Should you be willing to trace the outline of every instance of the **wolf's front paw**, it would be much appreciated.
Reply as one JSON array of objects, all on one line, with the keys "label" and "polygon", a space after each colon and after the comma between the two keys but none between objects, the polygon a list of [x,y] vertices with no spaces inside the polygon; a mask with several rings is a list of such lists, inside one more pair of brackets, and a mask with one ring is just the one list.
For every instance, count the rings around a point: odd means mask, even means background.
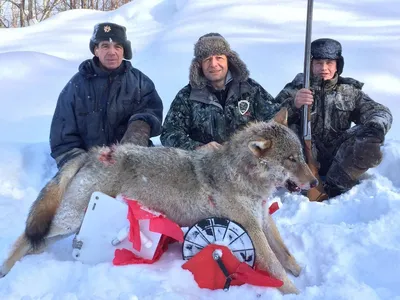
[{"label": "wolf's front paw", "polygon": [[290,262],[287,269],[296,277],[298,277],[300,274],[302,270],[302,269],[299,265],[294,258],[291,258]]},{"label": "wolf's front paw", "polygon": [[292,274],[296,277],[298,277],[300,274],[302,270],[302,269],[301,267],[297,265],[295,268],[293,268],[290,270]]},{"label": "wolf's front paw", "polygon": [[0,272],[0,278],[3,278],[7,273],[5,269],[5,268],[4,264],[2,267],[1,265]]},{"label": "wolf's front paw", "polygon": [[280,290],[282,294],[299,294],[300,292],[294,284],[289,280],[285,281],[284,279],[284,284],[278,289]]}]

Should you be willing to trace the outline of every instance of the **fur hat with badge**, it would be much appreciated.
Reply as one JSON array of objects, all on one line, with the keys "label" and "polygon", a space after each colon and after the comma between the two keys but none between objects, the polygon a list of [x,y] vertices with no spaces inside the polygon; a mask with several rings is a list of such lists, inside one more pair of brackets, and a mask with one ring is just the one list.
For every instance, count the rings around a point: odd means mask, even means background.
[{"label": "fur hat with badge", "polygon": [[89,45],[90,50],[94,55],[94,49],[100,42],[105,41],[115,42],[121,44],[124,50],[124,58],[128,60],[132,58],[132,54],[131,43],[127,38],[126,31],[126,27],[114,23],[107,22],[103,23],[95,24],[93,33]]},{"label": "fur hat with badge", "polygon": [[228,60],[228,67],[234,79],[242,82],[247,80],[249,76],[249,72],[245,63],[240,59],[238,54],[230,48],[230,46],[223,36],[218,33],[208,33],[199,38],[194,47],[194,57],[191,64],[189,77],[190,83],[193,88],[202,88],[206,86],[207,80],[202,71],[201,62],[206,58],[213,55],[226,55]]}]

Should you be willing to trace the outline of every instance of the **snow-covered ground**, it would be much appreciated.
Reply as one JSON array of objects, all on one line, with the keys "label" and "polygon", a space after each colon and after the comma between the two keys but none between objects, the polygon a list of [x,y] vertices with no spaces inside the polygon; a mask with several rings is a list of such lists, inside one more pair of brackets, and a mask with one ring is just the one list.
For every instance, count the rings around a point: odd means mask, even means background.
[{"label": "snow-covered ground", "polygon": [[[58,95],[63,87],[76,71],[80,62],[91,56],[88,45],[94,24],[104,21],[112,21],[126,26],[134,51],[133,64],[153,80],[164,103],[164,117],[177,91],[188,83],[188,71],[193,52],[193,46],[198,37],[208,32],[220,32],[248,65],[252,77],[259,82],[274,96],[303,68],[303,60],[306,4],[305,0],[246,0],[198,0],[136,0],[111,13],[86,10],[67,11],[32,27],[0,30],[0,262],[5,258],[13,242],[22,231],[29,208],[40,189],[57,170],[49,154],[48,136],[50,123]],[[345,60],[344,76],[353,77],[365,83],[364,90],[374,99],[386,105],[392,110],[394,122],[383,149],[385,157],[380,166],[368,172],[362,182],[348,193],[325,203],[310,203],[305,197],[286,193],[271,199],[283,202],[282,208],[273,215],[288,247],[304,268],[299,278],[292,278],[301,291],[299,296],[287,295],[285,299],[400,299],[400,178],[397,172],[400,165],[400,111],[395,102],[400,96],[400,3],[396,0],[376,1],[327,0],[322,2],[314,1],[313,39],[321,37],[332,37],[341,41]],[[0,299],[277,299],[283,296],[277,290],[246,285],[231,288],[229,292],[204,290],[198,288],[190,272],[181,269],[182,262],[179,244],[174,244],[157,264],[114,267],[110,262],[93,266],[74,261],[71,255],[71,237],[53,245],[42,254],[28,256],[16,264],[10,273],[0,280]]]}]

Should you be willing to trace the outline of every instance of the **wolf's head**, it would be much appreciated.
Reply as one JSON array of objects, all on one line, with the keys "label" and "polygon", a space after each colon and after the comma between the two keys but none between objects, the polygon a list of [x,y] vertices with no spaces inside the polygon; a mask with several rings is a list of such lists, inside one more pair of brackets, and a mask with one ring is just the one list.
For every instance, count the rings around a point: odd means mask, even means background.
[{"label": "wolf's head", "polygon": [[247,156],[245,153],[241,158],[243,164],[247,164],[252,174],[254,174],[253,180],[262,181],[268,185],[272,185],[276,187],[285,186],[292,191],[305,190],[316,186],[318,182],[305,162],[301,144],[299,139],[293,131],[287,127],[287,111],[284,107],[275,115],[274,119],[269,122],[259,122],[253,123],[233,137],[234,145],[247,145]]}]

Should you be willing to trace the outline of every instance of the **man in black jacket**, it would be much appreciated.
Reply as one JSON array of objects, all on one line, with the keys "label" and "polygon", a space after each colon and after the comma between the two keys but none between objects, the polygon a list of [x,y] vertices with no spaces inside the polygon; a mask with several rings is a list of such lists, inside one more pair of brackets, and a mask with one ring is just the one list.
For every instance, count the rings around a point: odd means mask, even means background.
[{"label": "man in black jacket", "polygon": [[158,136],[161,131],[163,108],[162,102],[151,79],[137,69],[132,66],[128,60],[132,58],[131,44],[126,35],[126,28],[117,24],[107,22],[95,25],[93,34],[90,40],[89,46],[94,57],[81,63],[79,70],[66,85],[60,94],[52,121],[50,135],[51,156],[55,159],[59,168],[69,160],[94,146],[108,145],[128,142],[143,146],[151,145],[150,137]]}]

